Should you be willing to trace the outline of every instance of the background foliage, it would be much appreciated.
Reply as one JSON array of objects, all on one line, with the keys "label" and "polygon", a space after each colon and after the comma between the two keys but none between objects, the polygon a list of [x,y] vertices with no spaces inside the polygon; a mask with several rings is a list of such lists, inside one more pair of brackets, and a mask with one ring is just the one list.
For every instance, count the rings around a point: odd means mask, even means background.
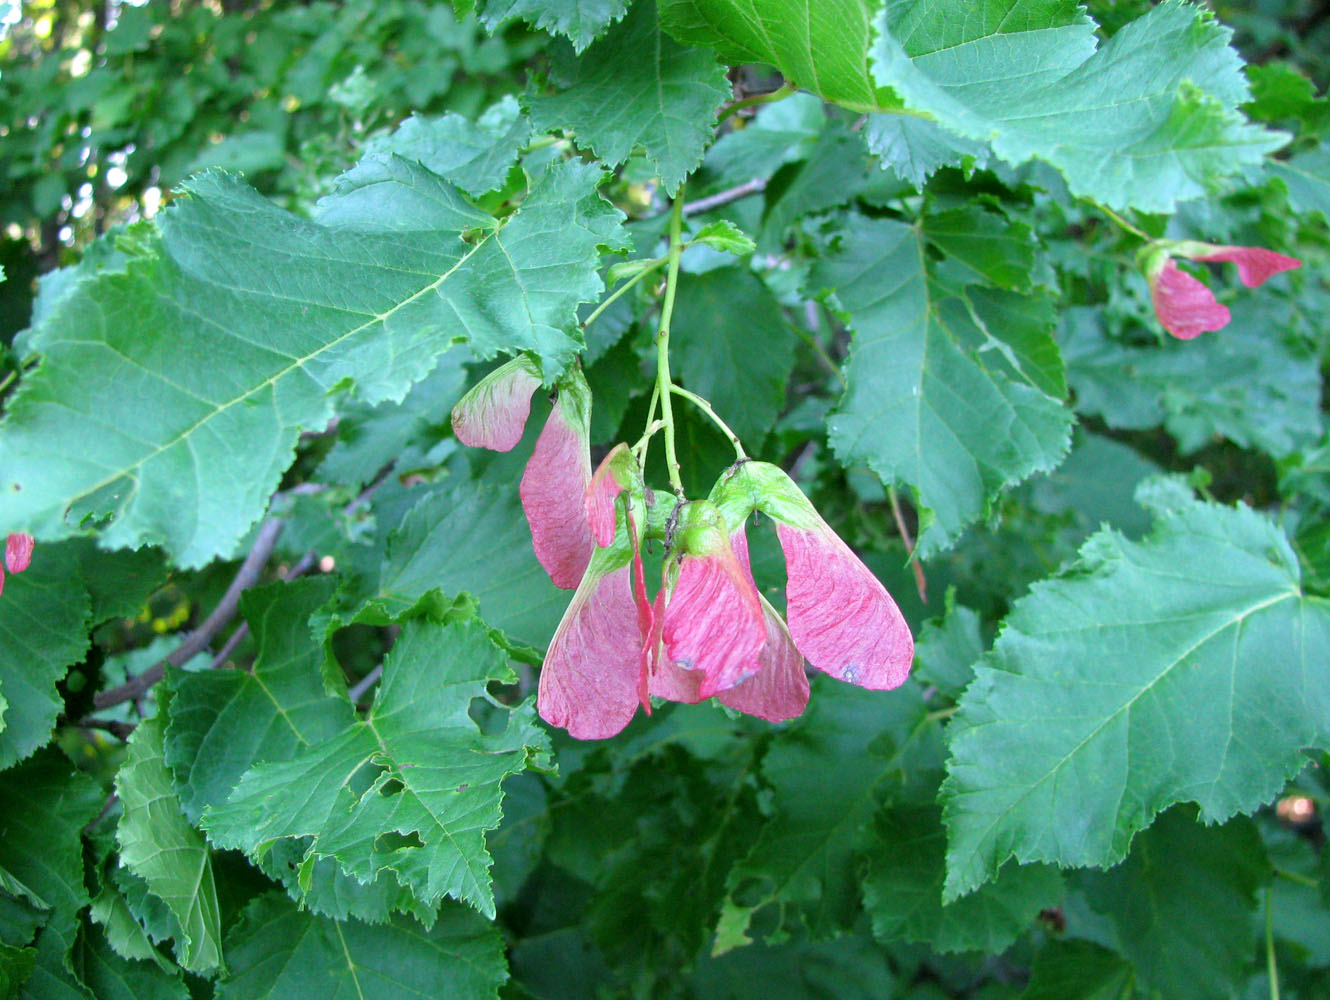
[{"label": "background foliage", "polygon": [[[38,536],[32,567],[6,578],[0,601],[0,996],[43,998],[530,997],[842,997],[1064,1000],[1330,995],[1330,865],[1321,817],[1330,799],[1330,450],[1323,405],[1330,295],[1330,8],[1320,3],[1097,2],[873,3],[866,0],[547,0],[146,3],[47,0],[0,6],[0,529]],[[611,741],[582,744],[538,721],[532,699],[542,654],[568,602],[535,563],[516,488],[548,405],[538,396],[525,440],[502,456],[459,447],[446,415],[498,356],[530,351],[550,384],[577,358],[593,390],[593,451],[637,438],[647,417],[668,208],[679,196],[690,236],[676,290],[672,366],[683,386],[708,398],[755,456],[782,464],[892,591],[918,637],[913,678],[895,692],[866,692],[817,675],[808,711],[777,727],[713,706],[660,705]],[[1186,343],[1162,334],[1135,255],[1150,238],[1265,246],[1302,259],[1301,269],[1245,290],[1229,268],[1198,270],[1233,313],[1230,325]],[[695,410],[678,411],[684,484],[700,497],[732,460],[729,444]],[[755,575],[773,604],[783,604],[781,554],[766,526],[750,534]]]}]

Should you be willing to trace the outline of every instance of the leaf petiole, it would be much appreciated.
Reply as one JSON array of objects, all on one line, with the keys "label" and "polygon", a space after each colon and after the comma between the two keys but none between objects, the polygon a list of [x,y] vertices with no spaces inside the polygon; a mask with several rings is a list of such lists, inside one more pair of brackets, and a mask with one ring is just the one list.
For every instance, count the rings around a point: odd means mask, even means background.
[{"label": "leaf petiole", "polygon": [[581,325],[584,330],[611,305],[627,292],[638,284],[648,275],[653,273],[668,262],[669,257],[662,257],[653,261],[626,281],[610,295],[600,303]]},{"label": "leaf petiole", "polygon": [[730,440],[736,451],[738,460],[746,461],[748,457],[743,448],[739,437],[717,414],[706,399],[692,392],[677,385],[671,384],[670,389],[673,394],[688,400],[709,417],[722,433]]},{"label": "leaf petiole", "polygon": [[1096,208],[1124,229],[1137,236],[1148,241],[1154,240],[1151,236],[1116,212],[1106,206],[1096,203]]},{"label": "leaf petiole", "polygon": [[656,341],[657,349],[657,389],[660,403],[665,441],[667,471],[671,485],[677,494],[683,496],[684,492],[675,445],[675,430],[671,400],[672,381],[669,366],[669,335],[677,288],[681,254],[683,249],[682,226],[684,192],[681,186],[674,200],[670,218],[667,280]]},{"label": "leaf petiole", "polygon": [[778,101],[793,95],[799,88],[787,80],[777,89],[766,93],[754,95],[731,102],[721,112],[717,119],[717,126],[724,122],[727,118],[747,108]]},{"label": "leaf petiole", "polygon": [[631,449],[636,457],[640,467],[644,467],[646,454],[651,438],[663,427],[663,423],[655,418],[659,400],[659,383],[654,383],[648,409],[646,424],[642,435]]}]

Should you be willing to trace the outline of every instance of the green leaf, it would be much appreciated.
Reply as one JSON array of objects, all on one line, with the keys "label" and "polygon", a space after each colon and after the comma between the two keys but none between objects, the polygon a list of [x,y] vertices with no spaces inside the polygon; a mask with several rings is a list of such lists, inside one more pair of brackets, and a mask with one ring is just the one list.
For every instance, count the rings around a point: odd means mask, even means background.
[{"label": "green leaf", "polygon": [[571,41],[576,51],[582,51],[613,22],[623,17],[631,0],[487,0],[483,7],[482,20],[487,28],[496,33],[505,21],[518,18],[549,32],[563,35]]},{"label": "green leaf", "polygon": [[0,997],[8,999],[18,995],[20,987],[31,977],[36,965],[37,953],[36,949],[31,947],[16,947],[0,943]]},{"label": "green leaf", "polygon": [[700,959],[692,978],[697,996],[713,1000],[745,1000],[758,996],[768,1000],[828,1000],[835,997],[896,997],[900,983],[884,950],[865,934],[844,936],[834,940],[817,942],[796,941],[778,945],[757,944],[719,956]]},{"label": "green leaf", "polygon": [[99,1000],[189,1000],[189,991],[180,975],[166,970],[157,964],[129,959],[117,954],[99,928],[87,931],[86,939],[81,948],[81,971],[83,980]]},{"label": "green leaf", "polygon": [[787,383],[794,364],[795,337],[776,299],[761,281],[741,265],[714,269],[699,275],[681,275],[677,293],[671,339],[677,345],[678,369],[687,387],[707,399],[735,432],[756,450],[785,406]]},{"label": "green leaf", "polygon": [[72,664],[77,663],[87,652],[90,598],[80,579],[79,563],[70,546],[37,544],[29,568],[20,574],[6,574],[0,604],[0,746],[0,769],[25,758],[47,742],[64,701],[55,688]]},{"label": "green leaf", "polygon": [[812,154],[828,124],[821,102],[811,94],[797,93],[781,101],[763,106],[753,120],[721,136],[707,151],[701,168],[689,182],[690,195],[725,190],[756,179],[766,180],[785,164],[807,159]]},{"label": "green leaf", "polygon": [[138,614],[151,594],[164,582],[167,570],[163,553],[154,549],[106,551],[97,548],[91,540],[79,540],[71,543],[80,565],[79,578],[88,589],[91,602],[90,624],[98,624],[113,618],[129,618]]},{"label": "green leaf", "polygon": [[150,891],[165,902],[179,924],[184,938],[176,942],[180,964],[192,971],[207,971],[221,965],[221,919],[209,848],[200,833],[185,819],[162,749],[163,722],[159,714],[140,723],[129,739],[127,760],[116,775],[116,789],[124,809],[117,830],[121,864],[145,880]]},{"label": "green leaf", "polygon": [[227,939],[228,973],[218,985],[217,1000],[304,1000],[311,997],[366,1000],[435,1000],[440,997],[473,1000],[493,999],[507,975],[499,931],[462,907],[448,906],[428,932],[407,917],[398,917],[389,925],[368,925],[355,920],[339,922],[299,911],[289,898],[271,893],[253,901]]},{"label": "green leaf", "polygon": [[516,98],[509,95],[490,108],[474,123],[462,116],[451,112],[435,118],[412,116],[391,133],[371,139],[365,146],[365,156],[358,165],[336,180],[333,197],[392,178],[386,162],[395,155],[415,162],[473,196],[478,196],[501,186],[530,134],[530,124],[522,114]]},{"label": "green leaf", "polygon": [[727,882],[728,895],[719,918],[714,954],[748,943],[750,926],[759,912],[772,905],[779,909],[777,932],[800,915],[814,936],[826,937],[845,927],[856,913],[860,891],[855,854],[882,794],[892,786],[911,781],[927,783],[930,760],[927,740],[912,746],[909,735],[921,722],[926,708],[914,686],[887,693],[865,691],[819,678],[802,722],[773,745],[763,762],[762,775],[773,789],[773,814],[760,830],[749,853],[731,869]]},{"label": "green leaf", "polygon": [[939,807],[928,805],[900,805],[878,815],[874,840],[868,849],[869,867],[864,883],[864,897],[875,935],[880,939],[919,942],[943,952],[978,950],[999,954],[1033,923],[1039,911],[1057,905],[1063,896],[1062,880],[1056,870],[1046,865],[1018,866],[1008,862],[994,881],[962,899],[943,905],[942,899],[946,839]]},{"label": "green leaf", "polygon": [[520,472],[505,483],[503,477],[494,477],[501,485],[486,486],[477,481],[431,485],[420,491],[419,498],[388,536],[377,580],[367,581],[352,610],[339,620],[349,623],[359,617],[391,618],[415,606],[425,594],[437,589],[452,594],[468,592],[477,598],[484,619],[516,641],[540,649],[549,641],[567,605],[568,593],[555,587],[536,560],[515,485]]},{"label": "green leaf", "polygon": [[944,618],[927,622],[918,633],[916,640],[916,661],[911,675],[919,682],[937,687],[940,693],[950,698],[957,698],[973,677],[973,666],[983,655],[985,647],[980,631],[980,619],[977,613],[969,608],[954,604],[954,593],[949,591],[947,596],[948,604]]},{"label": "green leaf", "polygon": [[[109,883],[93,904],[93,915],[96,920],[100,909],[104,914],[110,908],[104,903],[99,907],[99,901],[110,891],[121,900],[130,917],[153,945],[161,944],[173,939],[178,942],[183,940],[184,933],[177,918],[165,901],[151,891],[146,880],[131,870],[117,863],[111,866]],[[140,950],[141,942],[133,942],[129,928],[118,927],[123,914],[106,914],[116,919],[106,922],[108,937],[114,927],[118,932],[109,939],[119,951],[122,944],[128,947],[121,953],[129,957],[136,957],[128,952]],[[162,962],[166,961],[154,950],[153,955]],[[122,928],[126,933],[124,939],[118,933]]]},{"label": "green leaf", "polygon": [[986,161],[988,150],[985,144],[957,136],[930,120],[897,113],[870,114],[863,128],[864,140],[870,152],[878,156],[881,168],[889,169],[916,188],[922,188],[931,175],[942,167],[959,166],[969,162],[981,167]]},{"label": "green leaf", "polygon": [[1125,862],[1107,872],[1084,872],[1080,879],[1092,908],[1108,916],[1119,934],[1120,949],[1134,965],[1140,986],[1150,995],[1177,1000],[1203,1000],[1232,994],[1232,986],[1247,966],[1252,945],[1256,889],[1268,878],[1268,864],[1260,837],[1251,823],[1243,818],[1217,827],[1201,827],[1189,808],[1174,808],[1163,814],[1151,828],[1137,837]]},{"label": "green leaf", "polygon": [[1035,260],[1036,245],[1033,231],[1026,225],[1012,221],[1000,214],[972,205],[928,214],[922,219],[922,233],[925,239],[944,255],[963,283],[987,284],[1010,290],[1029,291]]},{"label": "green leaf", "polygon": [[326,577],[247,590],[241,598],[241,612],[250,626],[259,650],[252,670],[211,670],[191,673],[172,671],[168,680],[173,694],[166,709],[164,757],[176,776],[180,805],[189,822],[197,822],[205,807],[222,805],[244,773],[258,763],[288,760],[298,752],[332,737],[351,724],[355,715],[346,699],[327,696],[320,675],[325,652],[310,630],[309,617],[327,603],[335,586]]},{"label": "green leaf", "polygon": [[40,897],[50,914],[36,941],[36,967],[20,996],[41,1000],[88,996],[70,972],[69,957],[78,927],[78,912],[90,903],[84,883],[82,831],[97,816],[106,796],[93,780],[76,771],[59,750],[49,749],[6,771],[0,786],[0,868]]},{"label": "green leaf", "polygon": [[1031,504],[1038,510],[1063,516],[1073,521],[1079,530],[1075,540],[1076,545],[1105,523],[1134,539],[1146,534],[1152,525],[1151,517],[1134,498],[1135,489],[1142,480],[1159,475],[1163,470],[1128,446],[1078,428],[1068,457],[1056,470],[1030,485]]},{"label": "green leaf", "polygon": [[709,52],[683,46],[664,34],[656,18],[653,0],[638,0],[626,18],[580,56],[554,68],[555,75],[566,81],[567,88],[555,95],[531,101],[532,122],[539,131],[570,127],[579,146],[591,149],[609,165],[621,164],[639,145],[658,173],[666,193],[671,194],[700,161],[713,132],[716,111],[730,93],[724,70]]},{"label": "green leaf", "polygon": [[751,238],[733,223],[725,219],[718,219],[702,226],[692,237],[690,242],[704,245],[716,250],[742,256],[752,253],[757,247]]},{"label": "green leaf", "polygon": [[278,840],[257,863],[263,872],[283,885],[289,897],[298,902],[302,909],[340,921],[352,917],[368,923],[381,924],[390,920],[394,913],[412,915],[428,929],[436,919],[439,907],[419,901],[408,887],[402,886],[391,871],[381,872],[372,882],[366,883],[346,873],[333,858],[319,858],[311,864],[303,863],[312,838]]},{"label": "green leaf", "polygon": [[728,64],[763,63],[777,67],[788,81],[828,100],[859,110],[876,110],[879,106],[877,88],[870,76],[866,59],[872,27],[871,18],[875,4],[869,0],[660,0],[660,23],[684,44],[713,46]]},{"label": "green leaf", "polygon": [[1291,64],[1279,62],[1253,63],[1245,68],[1251,84],[1252,99],[1243,107],[1247,114],[1256,119],[1277,124],[1293,121],[1300,136],[1317,135],[1330,126],[1330,101],[1323,97],[1317,97],[1315,84]]},{"label": "green leaf", "polygon": [[1120,1000],[1129,995],[1128,988],[1133,981],[1132,965],[1118,953],[1088,941],[1068,940],[1047,942],[1036,954],[1029,985],[1019,1000]]},{"label": "green leaf", "polygon": [[1187,454],[1203,448],[1218,434],[1243,447],[1256,447],[1279,459],[1315,442],[1324,428],[1320,410],[1321,384],[1318,359],[1290,329],[1294,320],[1285,302],[1271,296],[1249,293],[1231,303],[1232,321],[1222,329],[1187,343],[1166,337],[1166,343],[1149,347],[1130,346],[1107,338],[1095,311],[1080,308],[1069,313],[1063,343],[1071,385],[1076,390],[1078,411],[1101,416],[1111,427],[1142,430],[1162,423]]},{"label": "green leaf", "polygon": [[1057,401],[1032,386],[1015,381],[1001,369],[1002,351],[982,351],[983,346],[1001,342],[1010,327],[1003,299],[954,292],[929,275],[922,238],[918,229],[893,220],[853,219],[826,259],[813,268],[811,287],[833,288],[838,305],[849,314],[855,337],[846,365],[847,390],[828,424],[830,442],[843,463],[864,462],[886,482],[904,482],[914,489],[923,517],[918,549],[923,555],[947,546],[966,525],[983,516],[999,490],[1058,464],[1068,446],[1072,416]]},{"label": "green leaf", "polygon": [[[104,884],[97,896],[93,898],[89,914],[92,921],[101,927],[107,943],[116,954],[125,958],[150,960],[169,967],[169,963],[156,951],[152,937],[130,907],[125,897],[114,884]],[[177,926],[170,937],[180,933]],[[130,873],[129,878],[137,878]]]},{"label": "green leaf", "polygon": [[1298,212],[1307,214],[1316,213],[1330,221],[1330,145],[1324,144],[1318,148],[1292,156],[1287,161],[1272,161],[1267,166],[1268,171],[1282,181],[1287,189],[1290,207]]},{"label": "green leaf", "polygon": [[528,704],[506,713],[506,727],[481,732],[468,714],[472,700],[484,697],[489,680],[513,680],[505,658],[480,623],[473,620],[442,625],[417,621],[407,622],[386,663],[382,685],[367,719],[285,761],[259,765],[247,771],[225,805],[204,811],[203,825],[214,843],[260,857],[278,839],[313,837],[305,859],[309,865],[319,857],[335,857],[344,871],[367,882],[388,869],[423,902],[433,903],[445,895],[465,901],[492,918],[494,910],[484,833],[499,824],[502,780],[542,753],[545,743]]},{"label": "green leaf", "polygon": [[1015,606],[949,726],[950,759],[942,796],[949,835],[947,897],[954,898],[979,886],[1009,858],[1071,866],[1106,866],[1123,858],[1134,834],[1175,801],[1196,801],[1210,823],[1258,807],[1304,766],[1303,747],[1330,745],[1330,662],[1330,606],[1301,595],[1297,560],[1280,530],[1252,510],[1184,501],[1159,515],[1154,533],[1140,544],[1105,529],[1084,544],[1079,563],[1061,577],[1038,583]]},{"label": "green leaf", "polygon": [[1094,24],[1073,0],[998,0],[977,11],[965,0],[923,3],[918,0],[896,0],[879,15],[871,56],[875,83],[892,89],[913,110],[927,114],[952,133],[989,144],[997,156],[1015,165],[1039,158],[1061,171],[1073,193],[1120,208],[1171,213],[1178,202],[1204,195],[1222,178],[1260,162],[1263,155],[1281,146],[1287,137],[1247,123],[1235,108],[1250,96],[1240,59],[1228,45],[1230,32],[1216,24],[1209,13],[1179,2],[1164,3],[1119,30],[1097,47]]},{"label": "green leaf", "polygon": [[447,415],[466,389],[466,363],[470,359],[464,350],[454,349],[443,356],[435,370],[412,388],[401,402],[386,402],[372,408],[356,401],[350,402],[340,416],[337,431],[337,442],[319,467],[318,478],[358,486],[369,483],[390,461],[397,461],[397,470],[410,469],[414,462],[424,464],[427,460],[425,448],[438,443]]},{"label": "green leaf", "polygon": [[[340,212],[340,226],[303,221],[284,213],[232,178],[215,173],[195,177],[159,220],[161,235],[137,229],[132,258],[76,283],[53,306],[28,341],[44,360],[11,398],[0,432],[0,522],[51,539],[101,524],[108,548],[160,543],[186,568],[229,552],[265,507],[303,429],[322,429],[333,413],[329,392],[350,383],[367,404],[401,397],[454,341],[464,337],[480,357],[523,347],[540,355],[548,373],[562,369],[580,346],[576,307],[599,294],[598,247],[622,244],[621,214],[598,196],[599,167],[572,163],[553,166],[539,179],[519,209],[501,223],[468,205],[454,189],[419,166],[399,158],[389,161],[400,179]],[[89,426],[100,427],[94,462],[85,443]],[[406,196],[413,190],[426,199],[423,207]]]},{"label": "green leaf", "polygon": [[766,192],[767,207],[758,241],[759,248],[766,253],[780,254],[789,230],[805,221],[808,216],[846,204],[863,190],[870,178],[868,158],[858,140],[842,122],[824,122],[824,129],[804,162],[790,167],[773,179]]}]

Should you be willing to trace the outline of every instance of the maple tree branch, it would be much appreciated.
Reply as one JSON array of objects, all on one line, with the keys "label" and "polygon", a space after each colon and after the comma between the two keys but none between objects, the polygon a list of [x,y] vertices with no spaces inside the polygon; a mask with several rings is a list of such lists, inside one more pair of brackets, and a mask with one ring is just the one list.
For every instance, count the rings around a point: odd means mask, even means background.
[{"label": "maple tree branch", "polygon": [[100,730],[110,733],[122,741],[126,741],[136,728],[136,724],[131,722],[99,718],[91,716],[87,716],[78,720],[76,725],[83,728]]},{"label": "maple tree branch", "polygon": [[349,699],[353,705],[358,704],[371,687],[379,680],[383,672],[383,666],[381,662],[349,689],[348,694]]},{"label": "maple tree branch", "polygon": [[703,213],[749,196],[764,191],[767,185],[767,180],[763,178],[755,178],[742,184],[706,197],[684,204],[682,211],[685,216]]},{"label": "maple tree branch", "polygon": [[[217,669],[224,665],[236,648],[250,631],[248,621],[242,621],[210,663],[210,669]],[[302,576],[312,568],[318,558],[315,552],[309,551],[295,564],[279,576],[283,582],[288,582]]]},{"label": "maple tree branch", "polygon": [[141,696],[164,675],[167,666],[179,667],[208,646],[211,641],[237,614],[241,593],[256,583],[270,558],[286,522],[279,518],[270,518],[260,527],[253,545],[222,598],[210,615],[163,660],[118,687],[96,694],[93,700],[96,708],[106,708]]}]

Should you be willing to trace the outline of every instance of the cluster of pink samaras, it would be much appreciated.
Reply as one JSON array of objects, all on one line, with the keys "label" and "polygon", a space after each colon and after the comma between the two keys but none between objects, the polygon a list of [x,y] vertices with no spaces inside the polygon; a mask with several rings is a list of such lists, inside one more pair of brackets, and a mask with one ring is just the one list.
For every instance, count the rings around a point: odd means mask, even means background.
[{"label": "cluster of pink samaras", "polygon": [[1240,281],[1248,288],[1259,286],[1275,274],[1300,267],[1300,260],[1258,247],[1217,245],[1192,241],[1165,244],[1149,254],[1145,267],[1155,314],[1166,331],[1180,339],[1189,340],[1206,331],[1218,330],[1228,324],[1231,317],[1229,309],[1216,301],[1214,294],[1204,283],[1179,268],[1173,259],[1178,256],[1205,262],[1232,262],[1237,265]]},{"label": "cluster of pink samaras", "polygon": [[[871,689],[892,689],[905,681],[914,655],[911,633],[891,596],[782,470],[765,462],[745,461],[727,470],[706,500],[687,501],[646,488],[638,462],[626,445],[617,445],[592,474],[589,446],[590,393],[579,371],[566,375],[521,480],[520,492],[537,557],[556,585],[576,591],[548,648],[541,673],[537,706],[542,718],[581,739],[605,739],[623,730],[640,706],[650,713],[652,696],[692,704],[711,697],[736,710],[774,722],[800,715],[810,697],[805,662],[839,679]],[[518,357],[484,379],[453,410],[453,428],[463,444],[507,451],[520,441],[541,376],[533,362]],[[759,592],[750,569],[745,523],[758,510],[773,520],[787,563],[787,624]],[[647,537],[662,538],[666,549],[661,584],[653,599],[648,594],[641,554]]]},{"label": "cluster of pink samaras", "polygon": [[6,570],[10,573],[20,573],[29,567],[34,546],[34,540],[32,536],[24,533],[10,533],[7,537],[4,559],[4,568],[0,569],[0,593],[3,592]]}]

